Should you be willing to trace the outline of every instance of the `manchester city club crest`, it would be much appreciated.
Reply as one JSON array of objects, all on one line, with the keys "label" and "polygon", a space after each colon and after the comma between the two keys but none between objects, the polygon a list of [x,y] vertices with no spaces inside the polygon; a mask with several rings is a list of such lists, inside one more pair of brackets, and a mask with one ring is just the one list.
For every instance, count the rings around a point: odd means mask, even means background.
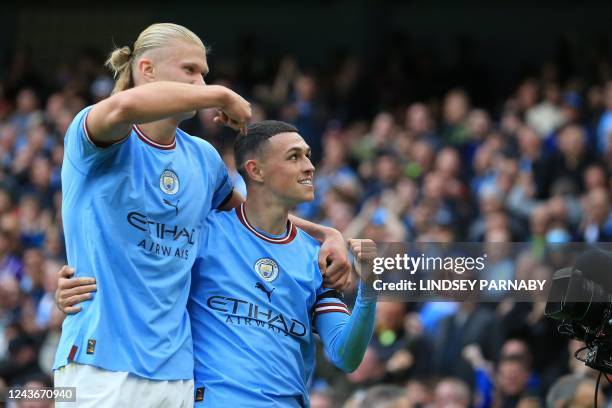
[{"label": "manchester city club crest", "polygon": [[262,278],[267,282],[271,282],[275,280],[278,276],[279,270],[278,266],[275,261],[269,258],[261,258],[255,263],[254,268],[258,275]]},{"label": "manchester city club crest", "polygon": [[170,195],[173,195],[177,193],[179,189],[179,181],[178,177],[174,171],[170,170],[164,170],[160,178],[160,187],[163,192]]}]

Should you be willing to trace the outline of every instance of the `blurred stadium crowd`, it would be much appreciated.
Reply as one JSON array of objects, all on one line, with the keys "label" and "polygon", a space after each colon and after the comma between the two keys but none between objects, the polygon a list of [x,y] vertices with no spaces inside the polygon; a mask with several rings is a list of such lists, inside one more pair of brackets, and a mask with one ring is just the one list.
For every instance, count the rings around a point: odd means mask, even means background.
[{"label": "blurred stadium crowd", "polygon": [[[606,46],[587,56],[572,51],[503,84],[506,94],[490,96],[491,74],[465,63],[442,70],[434,60],[402,54],[401,45],[389,50],[375,64],[353,55],[340,53],[325,67],[309,70],[291,56],[268,60],[249,52],[234,60],[211,59],[212,75],[206,81],[228,85],[253,102],[254,120],[279,119],[294,123],[311,146],[316,164],[316,200],[295,210],[299,215],[339,229],[348,237],[365,237],[381,241],[427,241],[531,242],[535,250],[517,260],[508,260],[511,269],[527,275],[537,273],[546,243],[611,241],[612,235],[610,204],[612,161],[612,55]],[[332,368],[321,354],[312,386],[312,408],[347,407],[526,407],[555,406],[591,406],[594,392],[594,372],[572,357],[581,344],[558,336],[554,322],[544,318],[542,298],[530,303],[503,302],[498,304],[452,303],[379,303],[375,335],[360,368],[347,376]],[[66,261],[62,236],[60,171],[63,157],[63,136],[74,115],[85,106],[108,96],[114,82],[102,65],[104,50],[81,53],[79,57],[45,69],[32,65],[27,51],[16,49],[0,77],[0,381],[4,385],[50,383],[51,367],[62,319],[53,302],[58,268]],[[202,111],[181,126],[190,133],[206,138],[220,150],[240,189],[245,189],[234,168],[232,153],[233,132],[212,124],[210,111]],[[612,400],[612,389],[604,380],[600,404]]]}]

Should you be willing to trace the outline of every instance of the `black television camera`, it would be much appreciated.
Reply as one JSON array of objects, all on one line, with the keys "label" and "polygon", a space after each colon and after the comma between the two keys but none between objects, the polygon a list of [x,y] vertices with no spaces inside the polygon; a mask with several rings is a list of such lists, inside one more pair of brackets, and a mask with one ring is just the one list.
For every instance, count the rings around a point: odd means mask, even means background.
[{"label": "black television camera", "polygon": [[579,256],[576,261],[575,266],[562,269],[554,273],[544,315],[562,322],[559,327],[560,332],[576,339],[584,341],[587,347],[582,354],[576,353],[576,358],[582,361],[588,366],[606,373],[612,373],[612,253],[596,249],[592,249]]}]

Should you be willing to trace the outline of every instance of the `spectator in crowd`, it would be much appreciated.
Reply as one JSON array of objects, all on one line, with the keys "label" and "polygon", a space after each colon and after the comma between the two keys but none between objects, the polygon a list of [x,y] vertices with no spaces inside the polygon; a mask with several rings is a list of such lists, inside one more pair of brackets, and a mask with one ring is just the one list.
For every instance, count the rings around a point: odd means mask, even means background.
[{"label": "spectator in crowd", "polygon": [[445,378],[439,381],[435,389],[433,408],[467,408],[471,406],[471,396],[470,389],[466,383],[458,379],[450,377],[452,378]]},{"label": "spectator in crowd", "polygon": [[462,89],[453,89],[446,94],[443,104],[443,122],[441,136],[445,142],[455,146],[464,144],[468,138],[468,132],[466,122],[470,107],[470,102],[467,93]]},{"label": "spectator in crowd", "polygon": [[409,408],[406,392],[402,387],[390,385],[380,385],[370,388],[357,406],[360,408]]},{"label": "spectator in crowd", "polygon": [[[558,379],[547,394],[546,403],[546,408],[577,407],[593,407],[594,396],[595,392],[595,382],[591,379],[574,375],[567,375]],[[600,390],[597,395],[597,406],[605,407],[605,397]]]},{"label": "spectator in crowd", "polygon": [[529,395],[530,391],[528,387],[530,375],[530,364],[525,355],[517,354],[513,355],[511,354],[501,358],[497,366],[496,375],[496,388],[493,403],[493,407],[506,408],[513,408],[517,406],[522,398]]},{"label": "spectator in crowd", "polygon": [[473,368],[463,356],[463,349],[467,346],[473,344],[478,345],[486,360],[493,362],[497,361],[502,341],[502,334],[496,318],[489,309],[481,308],[474,302],[470,300],[466,300],[461,303],[459,308],[455,314],[445,317],[439,324],[438,331],[433,341],[433,352],[430,360],[435,373],[455,376],[473,387],[475,380],[475,374]]},{"label": "spectator in crowd", "polygon": [[427,106],[423,103],[414,103],[409,106],[406,112],[406,121],[405,126],[409,136],[412,140],[417,141],[430,142],[435,148],[439,145],[440,141],[435,129],[435,123]]},{"label": "spectator in crowd", "polygon": [[43,374],[37,360],[38,346],[37,339],[25,332],[17,332],[15,336],[10,341],[8,345],[8,358],[4,359],[0,362],[0,377],[3,378],[7,385],[12,386],[16,386],[23,385],[30,376]]},{"label": "spectator in crowd", "polygon": [[579,228],[578,236],[578,240],[590,243],[599,242],[608,242],[612,241],[612,219],[610,215],[610,200],[608,190],[600,187],[594,189],[587,193],[583,201],[584,211],[583,219]]},{"label": "spectator in crowd", "polygon": [[583,178],[583,174],[589,164],[596,162],[596,158],[592,155],[588,149],[586,132],[582,126],[572,124],[565,127],[558,133],[558,152],[553,153],[547,160],[539,177],[541,177],[541,188],[540,197],[551,195],[551,189],[555,181],[561,179],[565,179],[569,181],[575,190],[579,193],[584,192]]},{"label": "spectator in crowd", "polygon": [[405,388],[409,406],[413,407],[424,406],[428,406],[432,403],[434,398],[433,391],[430,386],[429,381],[416,379],[411,379],[406,383]]},{"label": "spectator in crowd", "polygon": [[601,117],[597,128],[598,148],[599,152],[609,152],[612,146],[611,139],[612,141],[612,81],[608,81],[605,86],[604,95],[605,111]]},{"label": "spectator in crowd", "polygon": [[554,82],[549,82],[544,85],[543,92],[544,96],[543,100],[536,105],[528,109],[526,113],[526,123],[535,130],[540,138],[545,138],[565,122],[560,108],[561,96],[561,91],[559,85]]}]

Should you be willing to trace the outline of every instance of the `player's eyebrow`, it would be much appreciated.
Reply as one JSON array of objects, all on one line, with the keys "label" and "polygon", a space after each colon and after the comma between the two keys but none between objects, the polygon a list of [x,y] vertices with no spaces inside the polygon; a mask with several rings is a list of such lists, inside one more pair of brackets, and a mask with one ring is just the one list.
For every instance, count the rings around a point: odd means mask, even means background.
[{"label": "player's eyebrow", "polygon": [[300,153],[301,152],[305,152],[306,154],[310,153],[311,149],[309,146],[303,147],[295,146],[287,150],[286,154],[293,153],[291,152],[296,152]]},{"label": "player's eyebrow", "polygon": [[209,68],[207,64],[202,64],[198,62],[189,61],[185,61],[183,65],[194,69],[202,73],[203,76],[206,76],[209,72]]}]

